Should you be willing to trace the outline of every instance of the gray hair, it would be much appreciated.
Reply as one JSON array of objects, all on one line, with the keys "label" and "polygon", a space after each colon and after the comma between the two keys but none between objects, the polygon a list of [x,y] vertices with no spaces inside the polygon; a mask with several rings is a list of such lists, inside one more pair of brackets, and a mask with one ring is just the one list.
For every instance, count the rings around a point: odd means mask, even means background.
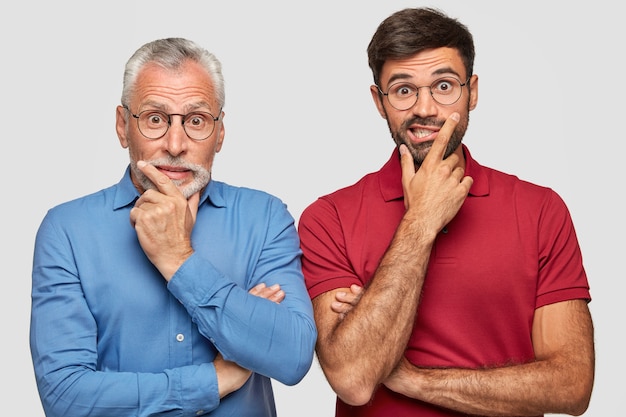
[{"label": "gray hair", "polygon": [[217,100],[221,109],[225,103],[225,94],[224,79],[221,70],[221,64],[216,56],[192,41],[182,38],[168,38],[157,40],[144,44],[133,54],[127,62],[125,68],[121,101],[123,105],[128,105],[133,92],[138,74],[147,63],[155,63],[166,69],[173,70],[179,69],[185,61],[190,60],[198,63],[204,67],[213,81]]}]

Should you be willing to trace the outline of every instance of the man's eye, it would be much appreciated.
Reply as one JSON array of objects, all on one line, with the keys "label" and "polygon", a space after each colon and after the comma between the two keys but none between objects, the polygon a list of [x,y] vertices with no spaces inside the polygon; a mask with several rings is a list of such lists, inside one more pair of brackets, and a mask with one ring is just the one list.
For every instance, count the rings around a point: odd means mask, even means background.
[{"label": "man's eye", "polygon": [[399,97],[404,97],[411,96],[415,94],[416,89],[414,86],[408,85],[401,85],[393,88],[393,94]]},{"label": "man's eye", "polygon": [[159,125],[167,123],[167,117],[160,113],[148,113],[150,114],[146,114],[145,119],[149,125]]},{"label": "man's eye", "polygon": [[433,85],[432,90],[435,92],[443,94],[449,93],[455,90],[459,85],[457,82],[449,80],[440,80]]},{"label": "man's eye", "polygon": [[193,115],[187,119],[187,123],[195,127],[201,126],[205,123],[205,119],[200,115]]}]

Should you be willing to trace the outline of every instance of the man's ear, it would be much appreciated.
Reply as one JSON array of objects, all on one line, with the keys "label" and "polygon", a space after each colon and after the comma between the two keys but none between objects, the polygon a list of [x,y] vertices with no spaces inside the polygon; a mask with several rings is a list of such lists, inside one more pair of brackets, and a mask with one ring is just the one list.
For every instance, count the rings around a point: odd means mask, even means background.
[{"label": "man's ear", "polygon": [[470,99],[469,104],[469,109],[470,111],[475,109],[477,105],[478,97],[478,76],[474,74],[470,77],[469,86]]},{"label": "man's ear", "polygon": [[215,147],[215,151],[216,153],[220,152],[220,151],[222,147],[225,135],[225,128],[223,120],[225,115],[225,114],[222,110],[222,113],[219,121],[216,121],[216,129],[218,129],[217,135],[217,139]]},{"label": "man's ear", "polygon": [[118,137],[120,143],[123,148],[128,148],[128,141],[126,136],[127,128],[127,116],[125,113],[127,110],[119,104],[116,109],[116,130]]},{"label": "man's ear", "polygon": [[370,87],[370,91],[375,104],[377,109],[379,113],[383,119],[387,119],[387,116],[382,101],[383,97],[380,92],[377,86],[375,85],[371,85]]}]

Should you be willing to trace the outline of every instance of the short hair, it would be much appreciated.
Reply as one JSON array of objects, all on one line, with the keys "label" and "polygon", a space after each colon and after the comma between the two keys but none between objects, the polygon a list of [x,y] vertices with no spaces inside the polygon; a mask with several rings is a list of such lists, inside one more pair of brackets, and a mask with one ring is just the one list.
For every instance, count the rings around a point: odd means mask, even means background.
[{"label": "short hair", "polygon": [[467,27],[456,19],[449,17],[438,9],[430,8],[407,8],[396,12],[388,17],[379,25],[370,42],[367,49],[369,66],[372,72],[375,84],[379,85],[380,73],[385,62],[391,59],[402,59],[407,58],[427,49],[443,47],[457,48],[465,67],[468,78],[472,75],[475,52],[473,38]]},{"label": "short hair", "polygon": [[225,103],[225,87],[221,64],[215,55],[200,46],[194,42],[183,38],[166,38],[152,41],[141,46],[128,60],[125,67],[121,103],[128,106],[130,98],[133,93],[138,74],[146,64],[155,63],[166,69],[173,70],[179,69],[186,61],[191,60],[200,64],[208,73],[213,83],[217,100],[221,109]]}]

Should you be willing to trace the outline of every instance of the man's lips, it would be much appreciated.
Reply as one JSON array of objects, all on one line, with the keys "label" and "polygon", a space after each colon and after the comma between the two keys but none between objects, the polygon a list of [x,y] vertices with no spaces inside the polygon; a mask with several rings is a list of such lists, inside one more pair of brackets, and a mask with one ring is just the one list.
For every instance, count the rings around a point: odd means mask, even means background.
[{"label": "man's lips", "polygon": [[191,171],[188,169],[183,167],[163,166],[157,166],[158,170],[173,180],[179,180],[187,178]]},{"label": "man's lips", "polygon": [[428,128],[421,126],[414,126],[407,129],[408,135],[407,135],[411,142],[420,143],[429,141],[433,141],[436,137],[439,130],[438,128]]}]

